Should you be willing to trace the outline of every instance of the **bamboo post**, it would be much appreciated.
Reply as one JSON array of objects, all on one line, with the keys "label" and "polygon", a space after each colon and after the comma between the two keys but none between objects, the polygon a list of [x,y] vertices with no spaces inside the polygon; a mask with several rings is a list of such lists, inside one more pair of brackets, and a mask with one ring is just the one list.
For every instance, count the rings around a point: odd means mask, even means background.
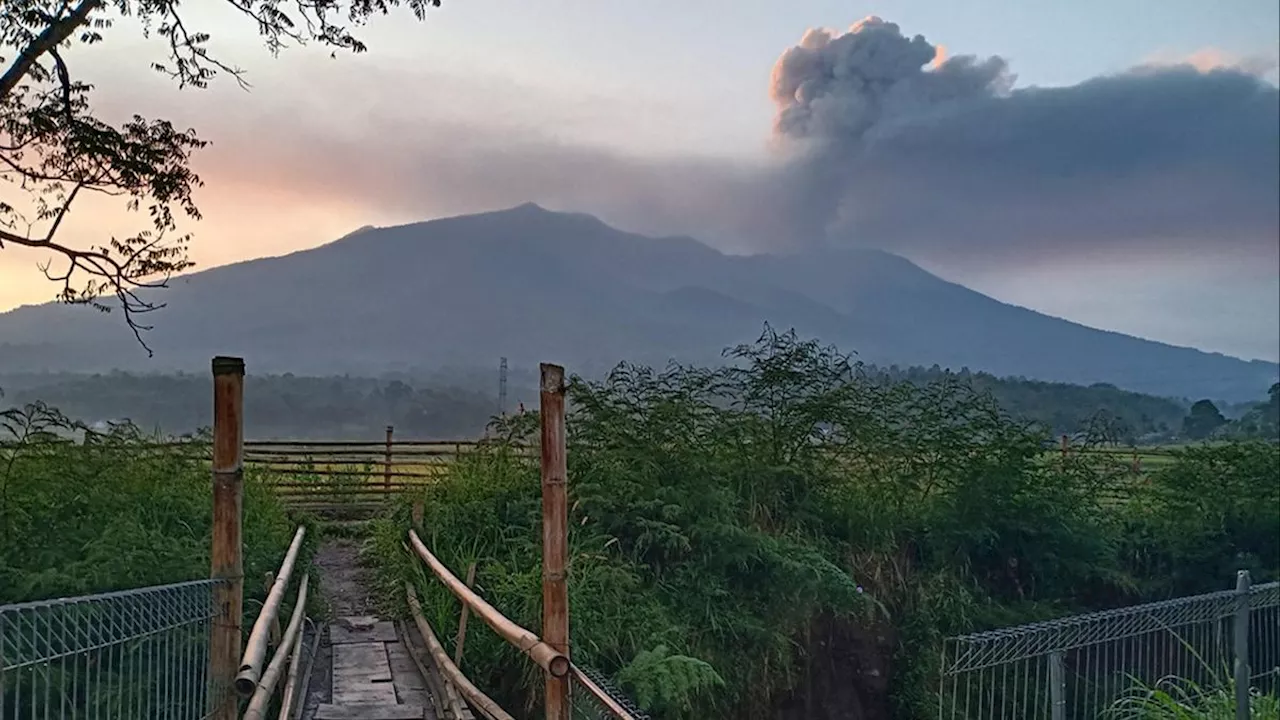
[{"label": "bamboo post", "polygon": [[425,509],[423,500],[417,498],[412,505],[411,514],[412,527],[416,530],[421,531],[423,523]]},{"label": "bamboo post", "polygon": [[[269,647],[273,648],[279,646],[281,639],[281,624],[278,616],[273,619],[270,627],[269,642]],[[264,589],[269,595],[275,583],[275,572],[268,570],[264,575]]]},{"label": "bamboo post", "polygon": [[[455,645],[454,664],[459,667],[461,666],[470,607],[463,602],[461,611],[459,625]],[[466,579],[466,585],[469,589],[474,587],[475,577],[477,566],[474,561],[469,564]]]},{"label": "bamboo post", "polygon": [[213,605],[218,614],[212,621],[210,638],[209,679],[214,706],[212,720],[236,720],[238,708],[233,686],[240,657],[243,594],[242,521],[243,486],[243,396],[244,362],[241,358],[215,357],[212,361],[214,396],[213,442],[212,455],[213,513],[211,555],[211,579],[220,580],[213,588]]},{"label": "bamboo post", "polygon": [[[568,602],[566,571],[568,554],[567,481],[564,372],[562,367],[544,363],[540,367],[541,474],[543,519],[543,641],[570,660]],[[571,697],[568,677],[547,675],[545,689],[545,720],[568,720],[571,716]]]},{"label": "bamboo post", "polygon": [[394,429],[393,425],[386,425],[385,451],[384,466],[384,488],[389,492],[392,479],[392,465],[393,437]]}]

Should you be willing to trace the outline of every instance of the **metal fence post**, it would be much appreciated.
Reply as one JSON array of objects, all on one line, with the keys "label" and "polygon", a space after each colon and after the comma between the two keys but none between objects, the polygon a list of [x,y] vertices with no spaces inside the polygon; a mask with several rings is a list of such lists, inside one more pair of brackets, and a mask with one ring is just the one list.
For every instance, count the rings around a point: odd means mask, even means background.
[{"label": "metal fence post", "polygon": [[1064,658],[1062,651],[1053,651],[1048,655],[1049,671],[1051,716],[1051,720],[1066,720],[1066,714]]},{"label": "metal fence post", "polygon": [[211,578],[222,581],[213,587],[214,608],[218,612],[211,626],[209,671],[215,720],[235,720],[239,708],[233,687],[240,659],[243,592],[242,528],[243,480],[243,396],[244,362],[241,358],[215,357],[212,362],[214,393],[213,450],[212,454],[213,510],[211,557]]},{"label": "metal fence post", "polygon": [[1239,570],[1237,574],[1235,605],[1233,628],[1235,714],[1236,720],[1250,720],[1250,671],[1248,654],[1249,646],[1249,602],[1251,579],[1248,570]]}]

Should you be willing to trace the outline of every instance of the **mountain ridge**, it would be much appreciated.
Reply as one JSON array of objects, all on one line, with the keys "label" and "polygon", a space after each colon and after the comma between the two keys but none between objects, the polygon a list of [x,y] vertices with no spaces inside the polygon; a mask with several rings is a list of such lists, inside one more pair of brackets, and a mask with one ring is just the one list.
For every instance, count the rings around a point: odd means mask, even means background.
[{"label": "mountain ridge", "polygon": [[213,354],[237,353],[263,372],[370,373],[400,365],[491,364],[501,355],[526,364],[558,359],[579,373],[600,374],[621,360],[646,363],[717,362],[724,347],[755,338],[766,321],[832,343],[878,365],[934,365],[1076,384],[1103,382],[1150,394],[1238,401],[1258,398],[1280,372],[1280,366],[1128,336],[1011,305],[933,275],[905,258],[878,250],[831,248],[788,255],[728,255],[687,236],[648,237],[618,230],[587,214],[553,212],[529,203],[509,209],[388,227],[365,227],[316,248],[212,268],[177,279],[159,298],[167,304],[148,338],[157,355],[149,362],[116,316],[53,305],[27,306],[0,315],[0,366],[16,370],[196,370]]}]

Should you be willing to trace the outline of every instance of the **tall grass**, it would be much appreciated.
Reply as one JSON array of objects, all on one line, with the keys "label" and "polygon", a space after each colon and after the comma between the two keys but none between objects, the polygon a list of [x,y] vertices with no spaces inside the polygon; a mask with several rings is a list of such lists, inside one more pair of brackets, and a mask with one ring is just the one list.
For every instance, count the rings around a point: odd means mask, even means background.
[{"label": "tall grass", "polygon": [[[211,486],[205,438],[194,438],[184,447],[164,446],[129,423],[116,424],[103,432],[93,432],[54,409],[38,403],[0,413],[0,603],[82,594],[176,582],[208,576],[211,523]],[[277,565],[291,537],[293,524],[266,485],[252,472],[245,482],[244,527],[246,594],[251,600],[260,593],[259,577]]]}]

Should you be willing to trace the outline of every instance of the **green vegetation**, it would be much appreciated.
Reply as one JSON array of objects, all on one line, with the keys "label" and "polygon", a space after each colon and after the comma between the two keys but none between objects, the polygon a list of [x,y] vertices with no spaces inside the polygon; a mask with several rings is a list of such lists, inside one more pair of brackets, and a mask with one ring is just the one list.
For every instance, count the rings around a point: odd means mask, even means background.
[{"label": "green vegetation", "polygon": [[[395,425],[398,437],[420,439],[478,437],[498,408],[496,368],[379,378],[254,375],[247,379],[247,431],[253,439],[379,439],[386,424]],[[908,382],[921,387],[948,379],[961,381],[980,394],[989,393],[1010,417],[1038,424],[1057,437],[1063,434],[1117,442],[1146,444],[1167,441],[1176,434],[1187,411],[1183,402],[1121,390],[1109,385],[1082,386],[992,376],[963,369],[957,373],[935,368],[861,368],[866,381],[888,384]],[[128,418],[144,429],[158,428],[169,434],[192,433],[210,422],[211,381],[206,374],[141,375],[118,372],[92,375],[62,374],[29,374],[0,377],[0,383],[17,403],[43,401],[88,422]],[[533,406],[537,396],[530,378],[513,378],[509,404],[512,411],[522,400]]]},{"label": "green vegetation", "polygon": [[[92,432],[46,405],[35,404],[0,412],[0,603],[74,595],[184,581],[208,576],[211,514],[209,469],[198,437],[186,448],[156,447],[154,440],[128,424],[114,425],[102,432]],[[251,473],[245,483],[245,577],[258,578],[277,566],[295,527],[265,485]],[[248,582],[245,595],[251,599],[260,595],[260,583]]]},{"label": "green vegetation", "polygon": [[[834,349],[772,333],[730,353],[733,367],[710,369],[673,366],[661,371],[622,365],[603,382],[574,381],[570,389],[571,609],[576,658],[605,671],[661,718],[802,718],[808,706],[846,707],[851,717],[930,717],[939,642],[944,635],[1231,585],[1237,566],[1251,567],[1258,582],[1275,577],[1280,566],[1280,449],[1258,442],[1188,449],[1151,474],[1141,501],[1116,503],[1112,486],[1128,473],[1127,460],[1112,465],[1074,455],[1045,462],[1045,430],[1010,418],[993,398],[952,375],[922,384],[872,378]],[[477,561],[477,586],[489,601],[526,627],[540,625],[540,499],[537,465],[500,445],[454,466],[445,480],[424,495],[424,540],[457,573]],[[416,581],[429,619],[443,638],[454,637],[458,602],[402,551],[403,531],[410,519],[407,505],[376,529],[376,553],[387,607],[399,607],[399,582]],[[541,685],[527,664],[490,632],[475,628],[468,633],[464,668],[479,684],[512,708],[531,707]],[[528,438],[537,426],[532,413],[493,428],[501,438]]]},{"label": "green vegetation", "polygon": [[1267,401],[1255,403],[1250,407],[1237,419],[1227,424],[1223,430],[1223,435],[1235,438],[1257,438],[1280,442],[1280,383],[1275,383],[1269,388]]},{"label": "green vegetation", "polygon": [[908,382],[923,386],[954,375],[978,393],[990,393],[1004,411],[1014,418],[1035,423],[1054,435],[1080,435],[1128,444],[1146,444],[1168,440],[1175,434],[1186,412],[1186,405],[1179,401],[1120,389],[1110,384],[1099,383],[1088,386],[1030,380],[1018,377],[1001,378],[987,373],[969,371],[966,367],[955,373],[936,366],[927,369],[916,367],[903,370],[895,366],[884,370],[868,369],[869,374],[878,375],[891,382]]},{"label": "green vegetation", "polygon": [[1227,420],[1211,400],[1203,399],[1193,404],[1188,414],[1183,420],[1182,429],[1183,436],[1190,440],[1204,440],[1211,436],[1220,428],[1227,424]]}]

